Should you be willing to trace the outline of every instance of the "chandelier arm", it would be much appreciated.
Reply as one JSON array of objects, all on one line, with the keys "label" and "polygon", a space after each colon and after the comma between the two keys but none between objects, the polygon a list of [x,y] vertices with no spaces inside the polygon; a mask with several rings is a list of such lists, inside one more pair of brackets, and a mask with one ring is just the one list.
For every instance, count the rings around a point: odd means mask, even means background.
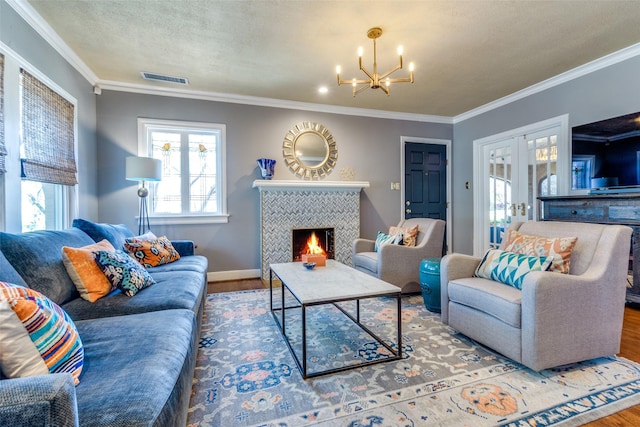
[{"label": "chandelier arm", "polygon": [[381,85],[379,87],[388,97],[390,93],[390,89],[389,86]]},{"label": "chandelier arm", "polygon": [[364,72],[369,78],[370,80],[374,80],[374,75],[371,73],[364,67],[360,64],[360,70]]},{"label": "chandelier arm", "polygon": [[[404,78],[398,78],[388,79],[388,82],[391,83],[398,83],[407,82],[412,83],[414,82],[412,77],[408,77]],[[385,82],[387,81],[385,78]]]},{"label": "chandelier arm", "polygon": [[400,65],[397,65],[397,66],[390,70],[380,76],[380,80],[382,80],[384,79],[396,71],[402,68]]},{"label": "chandelier arm", "polygon": [[[359,93],[369,88],[369,86],[368,85],[364,85],[357,89],[356,88],[354,85],[353,90],[353,97],[354,97]],[[370,83],[368,82],[363,82],[366,83]]]}]

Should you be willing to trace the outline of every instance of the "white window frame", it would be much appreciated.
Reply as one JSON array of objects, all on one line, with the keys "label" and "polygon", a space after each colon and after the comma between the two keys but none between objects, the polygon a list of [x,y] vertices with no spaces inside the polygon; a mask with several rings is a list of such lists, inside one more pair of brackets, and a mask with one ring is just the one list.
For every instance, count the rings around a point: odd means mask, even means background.
[{"label": "white window frame", "polygon": [[[149,212],[149,220],[151,225],[203,224],[214,223],[227,223],[229,216],[227,212],[226,153],[226,125],[213,123],[145,118],[138,118],[138,155],[144,157],[151,157],[151,147],[147,137],[149,129],[188,130],[218,131],[220,135],[220,143],[216,145],[216,160],[217,180],[216,184],[218,212],[201,214],[193,213],[189,214],[185,213],[173,214]],[[156,191],[153,183],[148,183],[150,192]]]},{"label": "white window frame", "polygon": [[[78,102],[74,97],[10,48],[0,41],[0,50],[5,56],[4,89],[4,100],[5,142],[8,153],[6,160],[6,167],[7,171],[0,180],[2,187],[1,195],[4,208],[0,210],[0,227],[7,232],[16,233],[22,232],[22,218],[21,205],[22,201],[20,167],[21,119],[21,99],[20,68],[24,69],[68,101],[74,105],[74,155],[78,160]],[[61,186],[61,198],[56,200],[55,206],[57,210],[54,216],[63,220],[57,223],[57,229],[64,229],[70,227],[74,218],[79,215],[78,185],[70,186]]]}]

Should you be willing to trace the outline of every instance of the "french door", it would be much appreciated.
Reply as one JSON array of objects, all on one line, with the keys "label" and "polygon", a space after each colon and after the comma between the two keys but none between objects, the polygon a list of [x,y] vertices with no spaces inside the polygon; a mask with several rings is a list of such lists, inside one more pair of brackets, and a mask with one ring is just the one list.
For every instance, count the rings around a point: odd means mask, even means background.
[{"label": "french door", "polygon": [[498,135],[474,141],[474,176],[477,190],[474,194],[474,255],[481,255],[489,248],[497,248],[502,241],[505,231],[512,222],[532,220],[538,220],[540,216],[540,203],[537,199],[538,196],[561,194],[568,190],[568,147],[568,124],[565,116],[539,123]]}]

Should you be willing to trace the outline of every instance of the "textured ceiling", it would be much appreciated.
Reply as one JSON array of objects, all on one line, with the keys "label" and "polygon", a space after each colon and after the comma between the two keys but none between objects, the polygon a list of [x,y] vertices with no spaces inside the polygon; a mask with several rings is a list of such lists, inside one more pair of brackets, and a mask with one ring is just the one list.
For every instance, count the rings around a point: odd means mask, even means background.
[{"label": "textured ceiling", "polygon": [[[33,7],[100,80],[200,91],[450,117],[458,115],[611,53],[640,42],[639,1],[460,1],[456,0],[394,1],[124,0],[28,0]],[[367,90],[353,98],[350,86],[336,86],[335,66],[341,65],[344,79],[365,77],[357,68],[357,47],[364,46],[363,64],[370,69],[372,65],[372,44],[365,34],[373,26],[380,26],[384,32],[377,45],[379,70],[384,71],[396,65],[396,46],[403,45],[405,65],[412,61],[416,64],[415,83],[392,85],[390,97],[379,90]],[[141,70],[189,78],[189,86],[148,82],[140,77]],[[323,84],[329,88],[328,94],[320,95],[317,88]],[[406,71],[401,69],[392,76],[404,77]]]}]

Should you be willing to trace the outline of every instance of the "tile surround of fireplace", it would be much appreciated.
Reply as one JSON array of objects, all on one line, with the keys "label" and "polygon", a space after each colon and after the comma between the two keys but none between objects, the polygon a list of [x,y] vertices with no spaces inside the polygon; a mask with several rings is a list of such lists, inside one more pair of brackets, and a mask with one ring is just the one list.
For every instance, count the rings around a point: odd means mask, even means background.
[{"label": "tile surround of fireplace", "polygon": [[269,280],[269,264],[274,263],[292,262],[292,229],[311,228],[331,228],[335,229],[334,244],[334,259],[347,265],[351,265],[351,244],[360,234],[360,193],[363,188],[368,188],[370,183],[362,181],[326,181],[256,180],[252,186],[260,190],[261,226],[261,267],[263,280]]}]

